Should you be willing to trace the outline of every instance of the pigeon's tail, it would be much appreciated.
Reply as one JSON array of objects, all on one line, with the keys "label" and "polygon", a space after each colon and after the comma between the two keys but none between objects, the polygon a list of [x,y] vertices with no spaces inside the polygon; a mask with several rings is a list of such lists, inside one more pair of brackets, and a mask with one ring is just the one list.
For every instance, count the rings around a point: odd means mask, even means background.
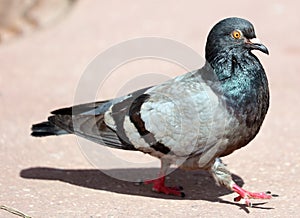
[{"label": "pigeon's tail", "polygon": [[68,134],[68,132],[54,125],[48,121],[47,121],[32,125],[32,131],[31,135],[35,137],[42,137],[46,136],[57,135]]},{"label": "pigeon's tail", "polygon": [[64,108],[59,109],[51,112],[52,116],[49,116],[47,121],[32,125],[32,131],[31,135],[35,137],[41,137],[55,135],[71,134],[75,134],[82,137],[97,143],[108,146],[113,148],[129,150],[137,150],[124,135],[119,136],[116,131],[106,124],[104,120],[104,115],[107,110],[113,103],[109,101],[102,101],[100,102],[96,102],[78,105],[72,107]]},{"label": "pigeon's tail", "polygon": [[97,102],[95,103],[94,103],[79,105],[73,107],[63,108],[53,111],[50,113],[54,115],[49,117],[48,116],[48,121],[46,121],[36,124],[32,125],[31,131],[32,129],[32,131],[31,135],[35,137],[42,137],[47,136],[58,135],[69,134],[74,133],[72,115],[78,115],[85,112],[93,109],[98,105],[104,103],[102,102]]}]

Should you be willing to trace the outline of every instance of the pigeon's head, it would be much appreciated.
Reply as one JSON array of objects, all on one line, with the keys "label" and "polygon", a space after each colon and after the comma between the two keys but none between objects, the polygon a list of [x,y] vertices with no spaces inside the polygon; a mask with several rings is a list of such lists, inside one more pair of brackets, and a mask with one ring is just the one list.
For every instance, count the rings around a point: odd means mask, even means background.
[{"label": "pigeon's head", "polygon": [[249,54],[251,50],[258,50],[264,53],[269,54],[268,50],[256,37],[255,31],[253,25],[248,21],[244,19],[234,17],[222,20],[213,27],[209,34],[207,39],[206,50],[206,60],[210,63],[215,60],[220,58],[225,57],[235,56],[235,58],[243,57],[244,54]]}]

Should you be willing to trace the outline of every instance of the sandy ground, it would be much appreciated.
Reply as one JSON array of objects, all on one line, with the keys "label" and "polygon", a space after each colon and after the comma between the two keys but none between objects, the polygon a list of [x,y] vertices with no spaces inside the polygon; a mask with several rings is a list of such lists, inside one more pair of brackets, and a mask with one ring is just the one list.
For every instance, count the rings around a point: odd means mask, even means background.
[{"label": "sandy ground", "polygon": [[[286,0],[284,4],[277,1],[208,1],[201,3],[193,1],[113,1],[80,1],[64,20],[20,39],[11,41],[0,46],[0,120],[0,156],[2,172],[0,179],[0,204],[15,208],[33,217],[226,217],[297,217],[300,199],[300,148],[298,144],[300,124],[299,113],[300,103],[298,95],[300,90],[300,44],[298,40],[300,33],[299,2]],[[258,37],[267,45],[270,51],[270,56],[258,54],[268,74],[271,92],[271,107],[260,133],[248,146],[223,159],[234,174],[235,180],[249,190],[258,191],[271,191],[281,196],[267,201],[254,201],[254,208],[246,208],[241,204],[232,202],[235,195],[223,188],[217,187],[211,177],[205,172],[190,172],[176,171],[168,177],[167,184],[181,184],[185,189],[186,197],[182,199],[153,193],[151,187],[117,180],[106,175],[92,166],[82,153],[75,136],[43,138],[30,138],[30,124],[44,120],[50,111],[59,107],[71,105],[74,101],[74,95],[81,76],[88,63],[98,54],[118,43],[129,39],[148,36],[164,37],[182,42],[202,54],[207,34],[210,28],[220,19],[229,16],[240,16],[249,19],[254,23]],[[115,84],[106,89],[104,97],[112,97],[120,87]],[[176,67],[164,65],[163,70],[172,74]],[[0,217],[15,217],[15,216],[0,209]],[[118,76],[116,83],[129,80],[125,75]],[[119,169],[120,174],[133,172],[137,169]],[[159,170],[154,167],[144,170],[150,173]],[[138,69],[139,63],[132,69]],[[152,71],[151,64],[142,66],[148,66]]]}]

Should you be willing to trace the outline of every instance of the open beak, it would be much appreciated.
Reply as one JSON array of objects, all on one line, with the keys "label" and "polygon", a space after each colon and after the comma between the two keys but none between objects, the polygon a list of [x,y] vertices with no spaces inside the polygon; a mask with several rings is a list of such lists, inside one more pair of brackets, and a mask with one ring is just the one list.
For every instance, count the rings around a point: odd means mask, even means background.
[{"label": "open beak", "polygon": [[258,38],[251,38],[253,39],[248,39],[246,42],[246,43],[252,51],[253,50],[258,50],[268,55],[269,55],[269,52],[266,46],[263,45]]}]

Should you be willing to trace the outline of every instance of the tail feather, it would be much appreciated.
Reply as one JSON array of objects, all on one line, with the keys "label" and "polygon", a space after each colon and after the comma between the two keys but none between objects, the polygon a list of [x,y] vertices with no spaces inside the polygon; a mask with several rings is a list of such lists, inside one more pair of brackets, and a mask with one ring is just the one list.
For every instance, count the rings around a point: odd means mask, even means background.
[{"label": "tail feather", "polygon": [[31,135],[35,137],[42,137],[46,136],[57,135],[68,134],[68,132],[58,127],[47,121],[45,122],[44,122],[32,125],[32,131]]},{"label": "tail feather", "polygon": [[[114,148],[129,150],[137,150],[128,140],[121,139],[125,137],[120,137],[116,131],[116,130],[107,125],[104,120],[104,113],[109,109],[113,102],[111,101],[98,101],[100,102],[95,102],[72,106],[73,107],[62,108],[51,112],[52,116],[49,116],[47,121],[36,124],[32,126],[32,131],[31,135],[37,137],[41,137],[54,135],[71,134],[75,134],[82,137],[97,143],[108,146]],[[120,116],[124,116],[127,111],[123,109],[119,112]],[[120,105],[126,108],[126,105]],[[115,116],[119,116],[116,113]]]}]

